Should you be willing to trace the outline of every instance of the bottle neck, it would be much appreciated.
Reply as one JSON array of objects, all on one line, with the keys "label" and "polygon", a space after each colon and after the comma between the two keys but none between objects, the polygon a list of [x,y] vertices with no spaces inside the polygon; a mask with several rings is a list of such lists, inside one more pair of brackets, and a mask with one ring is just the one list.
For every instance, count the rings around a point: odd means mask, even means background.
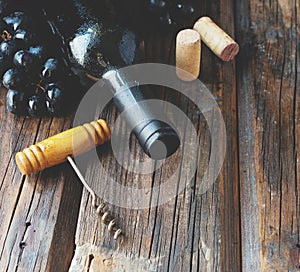
[{"label": "bottle neck", "polygon": [[180,141],[176,131],[169,125],[169,122],[165,122],[161,120],[167,121],[167,118],[160,107],[154,107],[153,104],[147,102],[147,99],[151,99],[148,91],[148,96],[142,90],[138,83],[130,81],[122,72],[112,66],[108,71],[103,74],[103,78],[111,91],[114,95],[113,99],[115,104],[119,110],[119,111],[123,113],[129,126],[136,136],[145,153],[153,159],[163,159],[174,153],[177,149],[180,143]]},{"label": "bottle neck", "polygon": [[121,91],[125,88],[128,88],[128,82],[126,78],[114,67],[113,66],[109,66],[107,70],[103,75],[102,77],[105,81],[112,91],[112,92],[116,93]]}]

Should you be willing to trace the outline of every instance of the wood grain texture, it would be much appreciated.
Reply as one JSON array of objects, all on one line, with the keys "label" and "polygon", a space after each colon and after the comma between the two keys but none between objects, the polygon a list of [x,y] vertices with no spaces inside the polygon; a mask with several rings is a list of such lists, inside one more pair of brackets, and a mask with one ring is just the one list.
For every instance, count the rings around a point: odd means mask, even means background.
[{"label": "wood grain texture", "polygon": [[238,81],[240,166],[243,256],[243,271],[299,271],[299,197],[299,161],[298,157],[299,145],[299,51],[299,1],[282,1],[239,1],[237,5],[237,31],[242,50],[238,63],[237,76]]},{"label": "wood grain texture", "polygon": [[[208,15],[240,44],[240,51],[235,62],[224,63],[212,53],[206,46],[202,46],[200,78],[211,91],[222,111],[227,133],[225,161],[218,178],[211,188],[202,195],[200,191],[201,178],[210,158],[210,133],[207,125],[214,125],[212,116],[207,121],[192,101],[181,95],[165,88],[155,86],[154,91],[158,98],[170,101],[186,114],[198,133],[200,153],[186,152],[191,145],[191,131],[187,130],[183,135],[184,148],[165,161],[162,167],[151,161],[143,152],[133,136],[129,141],[130,154],[121,149],[122,160],[127,163],[127,170],[117,162],[110,144],[105,144],[97,149],[99,158],[91,159],[88,153],[81,157],[85,177],[104,198],[111,192],[114,203],[124,204],[135,200],[134,190],[130,190],[125,194],[116,194],[113,184],[108,182],[107,175],[126,188],[144,188],[143,195],[154,207],[147,209],[130,209],[111,204],[107,205],[116,219],[118,225],[124,229],[125,237],[122,244],[114,240],[93,209],[90,196],[81,186],[69,165],[64,164],[24,178],[18,171],[14,161],[14,153],[72,126],[72,117],[36,119],[16,117],[5,111],[5,92],[0,92],[0,146],[2,154],[0,158],[0,270],[7,271],[200,271],[300,271],[299,158],[299,82],[300,61],[299,0],[241,1],[224,0],[220,1],[208,1],[204,0],[200,16]],[[146,43],[147,61],[175,64],[175,32],[164,35],[157,34],[148,37]],[[156,205],[155,195],[150,188],[164,184],[179,166],[181,173],[174,187],[184,183],[185,188],[166,203]],[[119,114],[110,103],[103,113],[95,115],[95,119],[103,116],[114,129],[114,133],[122,136],[128,127],[124,121],[114,128]],[[197,155],[201,158],[197,174],[185,185],[187,172],[195,166]],[[139,161],[148,162],[151,172],[142,175]],[[190,157],[189,163],[184,167],[179,163],[183,153]],[[171,119],[175,117],[170,108],[166,107]],[[162,198],[163,192],[159,192],[158,199]]]},{"label": "wood grain texture", "polygon": [[55,267],[60,267],[62,271],[68,269],[72,253],[70,249],[74,247],[74,236],[81,193],[81,186],[70,169],[60,166],[44,172],[26,177],[21,175],[16,166],[14,156],[17,151],[58,132],[70,127],[71,119],[47,119],[42,120],[16,117],[5,110],[5,91],[1,89],[1,119],[0,124],[2,135],[0,142],[2,154],[0,160],[1,189],[0,194],[0,226],[1,230],[0,241],[0,266],[2,271],[53,271]]}]

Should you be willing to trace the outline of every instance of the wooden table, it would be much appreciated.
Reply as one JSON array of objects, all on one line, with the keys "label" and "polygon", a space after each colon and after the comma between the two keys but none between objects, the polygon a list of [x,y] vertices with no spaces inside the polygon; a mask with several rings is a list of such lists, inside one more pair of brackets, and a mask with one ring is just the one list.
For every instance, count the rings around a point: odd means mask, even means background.
[{"label": "wooden table", "polygon": [[[209,15],[230,34],[236,38],[242,49],[234,62],[224,63],[203,46],[201,72],[200,78],[212,92],[220,106],[226,127],[227,139],[227,150],[225,160],[218,178],[211,188],[203,194],[198,194],[193,187],[198,185],[196,176],[185,190],[167,203],[150,209],[132,210],[109,205],[119,224],[126,231],[126,238],[122,245],[114,241],[91,207],[91,199],[68,164],[63,164],[30,176],[22,176],[15,166],[14,156],[16,152],[32,144],[72,126],[73,115],[63,118],[30,119],[11,115],[5,110],[5,92],[1,91],[0,102],[1,151],[0,164],[0,249],[0,271],[107,271],[300,271],[299,232],[300,228],[299,203],[299,144],[300,30],[299,1],[272,0],[208,1],[203,0],[201,15]],[[128,186],[140,184],[147,186],[160,184],[170,175],[171,164],[180,165],[180,156],[169,158],[168,165],[149,175],[141,175],[125,170],[117,164],[109,144],[100,148],[102,163],[118,182]],[[178,105],[197,128],[205,162],[210,139],[207,124],[190,101],[163,89],[159,96]],[[150,37],[146,43],[148,61],[174,64],[174,34],[167,37]],[[104,174],[97,167],[91,166],[85,171],[85,177],[99,185]],[[131,149],[137,159],[147,160],[136,140],[131,138]],[[116,117],[116,110],[111,105],[104,116],[112,124]],[[124,127],[119,127],[120,134]]]}]

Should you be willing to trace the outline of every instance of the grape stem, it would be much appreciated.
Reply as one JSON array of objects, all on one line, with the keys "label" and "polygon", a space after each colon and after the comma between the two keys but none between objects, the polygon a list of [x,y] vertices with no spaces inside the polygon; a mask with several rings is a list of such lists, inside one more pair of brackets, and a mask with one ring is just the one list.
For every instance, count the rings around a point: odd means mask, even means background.
[{"label": "grape stem", "polygon": [[85,74],[87,78],[91,79],[92,81],[96,82],[100,80],[100,78],[98,78],[88,73]]},{"label": "grape stem", "polygon": [[46,89],[42,86],[39,84],[43,81],[41,80],[40,82],[36,84],[37,88],[36,87],[35,93],[37,94],[40,88],[44,93],[46,93]]},{"label": "grape stem", "polygon": [[1,36],[1,38],[5,41],[11,40],[12,39],[12,35],[6,30],[4,30]]}]

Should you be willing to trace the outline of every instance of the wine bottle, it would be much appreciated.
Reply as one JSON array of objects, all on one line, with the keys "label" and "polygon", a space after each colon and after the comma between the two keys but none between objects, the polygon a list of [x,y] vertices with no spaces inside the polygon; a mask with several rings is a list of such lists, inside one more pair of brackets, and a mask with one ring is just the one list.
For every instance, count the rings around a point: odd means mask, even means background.
[{"label": "wine bottle", "polygon": [[[149,156],[154,159],[162,159],[171,155],[176,151],[180,143],[179,137],[174,129],[166,122],[159,120],[167,120],[166,116],[157,121],[156,114],[157,108],[154,109],[149,106],[143,107],[141,101],[153,98],[150,92],[141,91],[141,86],[130,87],[125,76],[118,72],[120,68],[142,62],[143,60],[142,40],[137,36],[135,32],[117,25],[101,21],[85,14],[83,17],[88,19],[79,27],[74,36],[69,42],[71,51],[74,59],[84,70],[93,76],[98,77],[102,77],[114,95],[114,102],[118,109],[125,114],[125,118],[132,129],[144,151]],[[134,113],[126,110],[135,105],[139,109]]]}]

